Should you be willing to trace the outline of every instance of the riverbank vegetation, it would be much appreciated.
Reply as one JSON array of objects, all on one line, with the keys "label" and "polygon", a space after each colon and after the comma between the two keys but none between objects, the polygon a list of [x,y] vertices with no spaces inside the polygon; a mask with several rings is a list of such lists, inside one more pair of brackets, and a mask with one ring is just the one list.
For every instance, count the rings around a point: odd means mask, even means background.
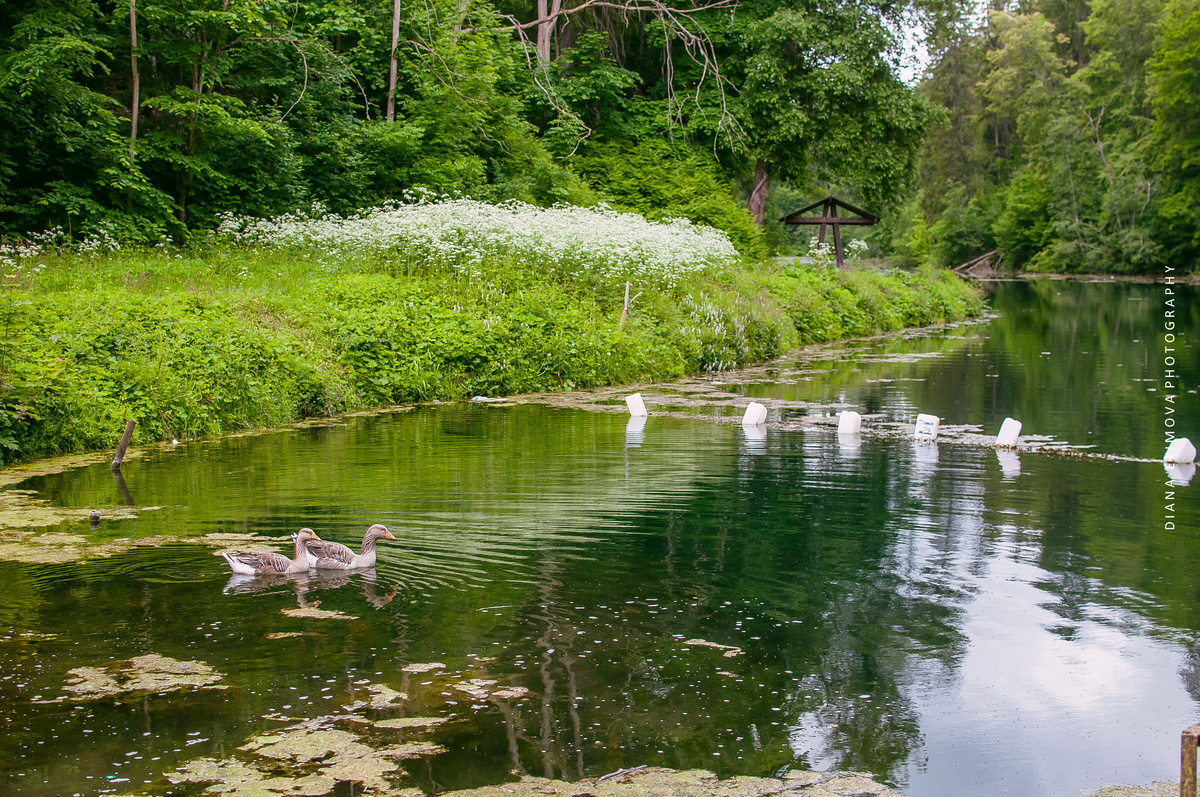
[{"label": "riverbank vegetation", "polygon": [[[824,265],[744,264],[724,235],[679,221],[648,225],[640,216],[574,208],[555,216],[536,207],[485,208],[473,236],[453,229],[467,207],[458,201],[385,209],[358,217],[287,218],[255,222],[228,218],[224,230],[189,248],[118,248],[102,252],[45,242],[8,255],[11,278],[0,295],[0,441],[6,459],[113,446],[127,418],[138,420],[137,441],[185,439],[393,403],[619,384],[729,368],[773,357],[796,345],[958,319],[983,311],[977,291],[944,271],[843,271]],[[421,218],[429,236],[419,247],[401,233],[413,229],[404,213]],[[531,225],[540,227],[537,248],[511,232]],[[641,234],[605,238],[605,228],[622,230],[625,224],[645,228]],[[637,296],[623,325],[626,280]],[[581,226],[594,232],[590,246],[572,240]]]}]

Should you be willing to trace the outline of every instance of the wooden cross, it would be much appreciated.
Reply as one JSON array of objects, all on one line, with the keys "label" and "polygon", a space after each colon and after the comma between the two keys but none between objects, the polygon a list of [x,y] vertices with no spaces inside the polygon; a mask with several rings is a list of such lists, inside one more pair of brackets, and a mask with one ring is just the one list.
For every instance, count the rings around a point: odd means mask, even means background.
[{"label": "wooden cross", "polygon": [[[824,243],[827,225],[832,227],[835,247],[836,264],[840,268],[844,268],[844,256],[839,226],[846,224],[857,225],[872,225],[879,222],[880,218],[868,212],[847,203],[830,195],[824,199],[810,204],[781,218],[782,222],[787,225],[820,225],[818,243]],[[839,217],[837,211],[839,207],[855,215]],[[805,214],[818,209],[822,212],[817,216],[806,216]]]}]

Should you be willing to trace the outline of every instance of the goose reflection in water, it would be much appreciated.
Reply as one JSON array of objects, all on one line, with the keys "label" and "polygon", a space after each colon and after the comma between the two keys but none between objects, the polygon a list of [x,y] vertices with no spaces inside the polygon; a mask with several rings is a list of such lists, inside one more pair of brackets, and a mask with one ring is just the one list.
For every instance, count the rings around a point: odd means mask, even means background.
[{"label": "goose reflection in water", "polygon": [[321,602],[314,597],[315,591],[341,588],[353,581],[357,581],[367,602],[376,609],[381,609],[393,600],[397,592],[396,586],[389,584],[380,585],[376,573],[371,568],[354,572],[340,571],[322,571],[285,574],[252,575],[232,574],[223,589],[223,594],[271,594],[290,588],[295,595],[299,608],[314,608]]}]

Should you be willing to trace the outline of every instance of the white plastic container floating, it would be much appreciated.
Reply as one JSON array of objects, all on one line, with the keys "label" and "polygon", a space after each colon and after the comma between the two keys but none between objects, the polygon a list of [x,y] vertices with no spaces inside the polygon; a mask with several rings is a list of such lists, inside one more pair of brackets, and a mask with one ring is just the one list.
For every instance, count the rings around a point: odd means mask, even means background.
[{"label": "white plastic container floating", "polygon": [[1195,447],[1188,438],[1176,438],[1169,446],[1162,460],[1166,463],[1189,464],[1194,462],[1196,457],[1197,451]]},{"label": "white plastic container floating", "polygon": [[1015,447],[1022,428],[1022,423],[1012,418],[1005,418],[1001,425],[996,441],[997,447]]},{"label": "white plastic container floating", "polygon": [[742,420],[743,425],[757,426],[763,424],[767,417],[767,409],[763,404],[756,402],[749,402]]},{"label": "white plastic container floating", "polygon": [[648,414],[646,407],[640,393],[637,393],[627,396],[625,400],[631,416],[647,416]]},{"label": "white plastic container floating", "polygon": [[918,414],[916,421],[914,432],[914,437],[921,440],[935,440],[937,436],[940,423],[940,419],[936,416],[925,414]]},{"label": "white plastic container floating", "polygon": [[860,433],[862,418],[861,414],[855,411],[844,411],[839,414],[838,435],[854,435]]}]

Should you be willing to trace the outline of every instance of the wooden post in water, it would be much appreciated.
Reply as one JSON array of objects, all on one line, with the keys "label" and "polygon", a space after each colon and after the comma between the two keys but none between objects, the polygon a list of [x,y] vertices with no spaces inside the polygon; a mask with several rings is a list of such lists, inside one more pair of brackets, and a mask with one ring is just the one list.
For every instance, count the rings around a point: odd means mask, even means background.
[{"label": "wooden post in water", "polygon": [[1181,736],[1180,797],[1197,797],[1197,741],[1200,736],[1200,722],[1183,730]]},{"label": "wooden post in water", "polygon": [[111,464],[111,469],[115,471],[119,470],[132,437],[136,424],[136,420],[130,419],[127,423],[119,444],[117,451]]}]

